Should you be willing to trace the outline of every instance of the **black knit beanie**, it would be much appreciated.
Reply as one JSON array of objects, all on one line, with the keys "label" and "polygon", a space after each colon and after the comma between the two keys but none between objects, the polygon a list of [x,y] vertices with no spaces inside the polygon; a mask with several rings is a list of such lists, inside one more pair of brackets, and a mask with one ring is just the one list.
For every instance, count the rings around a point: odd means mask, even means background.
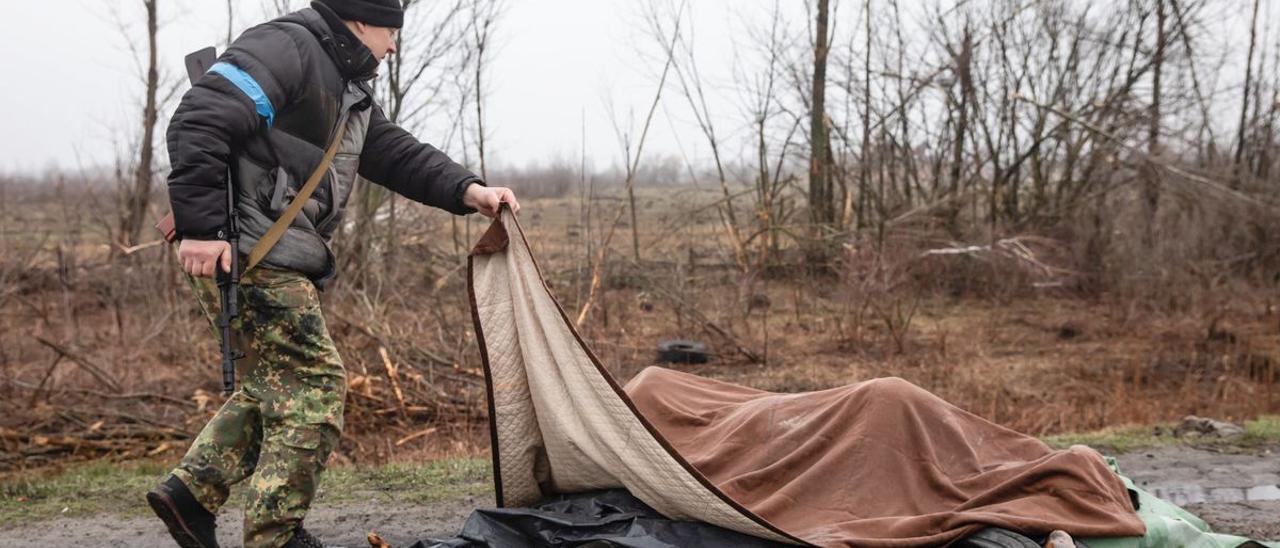
[{"label": "black knit beanie", "polygon": [[383,27],[399,28],[403,27],[404,12],[400,0],[315,0],[329,8],[343,20],[357,21],[376,26]]}]

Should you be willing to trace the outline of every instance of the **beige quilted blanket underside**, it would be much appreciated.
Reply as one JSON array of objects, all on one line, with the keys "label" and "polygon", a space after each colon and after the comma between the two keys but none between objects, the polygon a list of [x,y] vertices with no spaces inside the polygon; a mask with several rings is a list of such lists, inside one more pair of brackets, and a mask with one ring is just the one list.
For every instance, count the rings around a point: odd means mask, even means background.
[{"label": "beige quilted blanket underside", "polygon": [[665,516],[674,519],[703,521],[750,535],[786,542],[797,542],[730,501],[659,438],[581,340],[545,284],[515,217],[504,207],[500,220],[492,225],[470,258],[472,306],[490,381],[495,473],[500,507],[529,505],[550,494],[623,487]]}]

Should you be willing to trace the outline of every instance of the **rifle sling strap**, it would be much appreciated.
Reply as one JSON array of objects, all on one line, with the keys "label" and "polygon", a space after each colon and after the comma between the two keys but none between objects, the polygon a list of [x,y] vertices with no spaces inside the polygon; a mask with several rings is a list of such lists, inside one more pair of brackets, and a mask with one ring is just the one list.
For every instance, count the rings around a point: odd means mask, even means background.
[{"label": "rifle sling strap", "polygon": [[250,251],[244,273],[251,271],[269,252],[285,233],[311,196],[328,169],[336,154],[344,135],[346,124],[340,123],[332,140],[325,152],[321,162],[303,185],[284,211],[264,235],[253,247]]}]

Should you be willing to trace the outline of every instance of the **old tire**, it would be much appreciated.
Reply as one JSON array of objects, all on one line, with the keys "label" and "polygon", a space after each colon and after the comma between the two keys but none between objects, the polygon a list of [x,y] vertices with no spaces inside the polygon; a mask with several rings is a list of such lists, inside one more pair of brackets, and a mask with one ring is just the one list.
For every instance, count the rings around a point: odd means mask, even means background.
[{"label": "old tire", "polygon": [[710,353],[706,345],[700,342],[688,340],[669,340],[658,344],[658,361],[665,363],[675,363],[698,364],[707,363],[710,357]]}]

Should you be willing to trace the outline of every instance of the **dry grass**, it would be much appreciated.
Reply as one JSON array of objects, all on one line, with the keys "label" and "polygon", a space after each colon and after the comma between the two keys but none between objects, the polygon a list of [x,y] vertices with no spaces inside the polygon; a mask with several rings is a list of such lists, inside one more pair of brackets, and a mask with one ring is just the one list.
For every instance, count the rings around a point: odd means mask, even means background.
[{"label": "dry grass", "polygon": [[[777,392],[815,390],[886,375],[902,376],[975,413],[1016,429],[1039,435],[1172,420],[1191,414],[1238,421],[1280,412],[1276,363],[1280,358],[1280,320],[1264,289],[1190,290],[1174,299],[1082,292],[1072,284],[1033,285],[1062,278],[1005,255],[922,256],[923,250],[949,246],[924,227],[905,227],[890,234],[881,253],[862,243],[846,246],[835,272],[804,269],[791,248],[767,271],[745,273],[735,266],[710,204],[718,192],[680,187],[639,193],[641,262],[632,259],[630,226],[619,228],[605,272],[603,291],[584,327],[584,336],[622,382],[654,362],[656,343],[673,337],[706,340],[718,353],[710,364],[680,368]],[[217,349],[165,247],[148,248],[124,260],[112,259],[90,205],[45,195],[16,202],[4,214],[3,288],[0,306],[0,470],[95,457],[175,457],[217,406]],[[349,371],[348,427],[337,459],[342,462],[377,463],[482,453],[488,447],[483,384],[465,293],[464,249],[486,226],[480,218],[457,224],[440,212],[400,205],[401,234],[393,249],[380,240],[368,245],[364,266],[346,264],[342,280],[323,295],[330,327]],[[527,200],[521,218],[548,282],[571,316],[585,301],[590,277],[589,247],[599,240],[620,201],[606,197],[593,203],[590,224],[574,197]],[[1030,243],[1037,259],[1056,265],[1070,255],[1051,241]],[[87,373],[90,365],[107,373],[123,390],[110,394]],[[403,406],[394,395],[391,371],[408,396]],[[734,347],[740,346],[763,358],[755,364]],[[37,337],[65,347],[63,359]],[[354,254],[348,233],[339,256]]]}]

